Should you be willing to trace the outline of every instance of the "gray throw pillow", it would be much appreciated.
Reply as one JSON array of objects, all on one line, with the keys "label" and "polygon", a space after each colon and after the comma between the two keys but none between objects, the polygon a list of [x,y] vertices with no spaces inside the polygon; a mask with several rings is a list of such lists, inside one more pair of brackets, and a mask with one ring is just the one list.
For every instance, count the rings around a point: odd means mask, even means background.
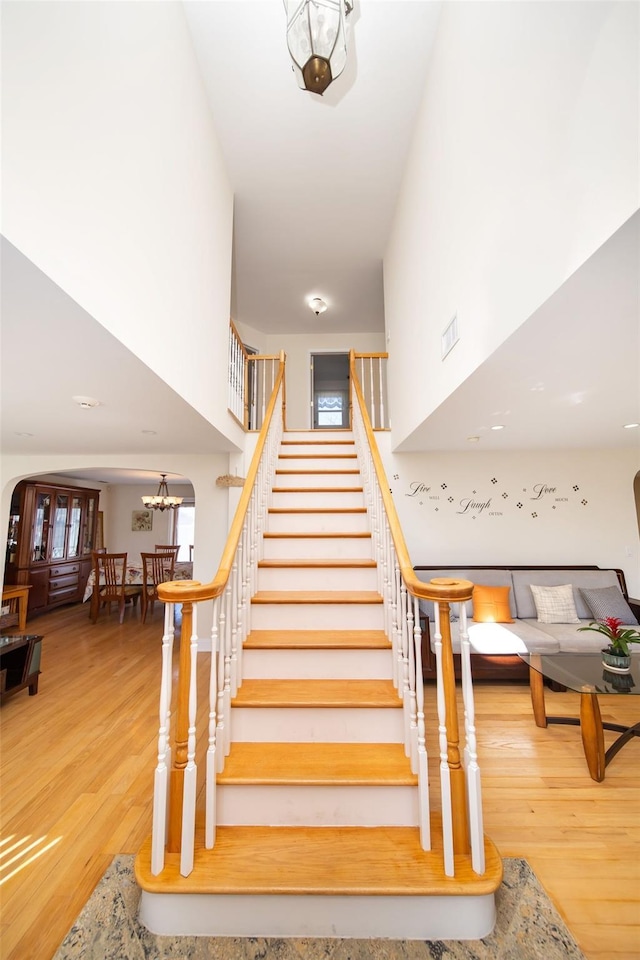
[{"label": "gray throw pillow", "polygon": [[602,588],[580,588],[580,592],[595,619],[601,620],[607,617],[617,617],[626,625],[633,625],[638,623],[636,617],[619,589],[615,585]]}]

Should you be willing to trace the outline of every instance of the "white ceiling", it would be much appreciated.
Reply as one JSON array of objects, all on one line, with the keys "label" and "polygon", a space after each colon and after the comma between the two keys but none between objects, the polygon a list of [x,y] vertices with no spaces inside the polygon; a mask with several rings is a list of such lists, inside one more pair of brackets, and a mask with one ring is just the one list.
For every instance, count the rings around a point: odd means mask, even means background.
[{"label": "white ceiling", "polygon": [[[351,17],[351,47],[347,69],[321,98],[299,90],[294,79],[286,47],[282,0],[189,0],[184,4],[235,197],[233,315],[239,322],[274,334],[315,330],[316,319],[305,300],[318,294],[330,305],[321,322],[326,332],[354,333],[383,331],[382,260],[441,5],[433,0],[359,0]],[[405,449],[469,449],[465,437],[478,434],[487,449],[638,444],[640,431],[622,431],[621,423],[640,419],[640,358],[638,352],[638,221],[617,238],[618,262],[593,258],[410,437]],[[224,451],[225,439],[9,244],[3,244],[2,335],[2,445],[4,452],[65,453]],[[95,410],[83,411],[70,401],[75,394],[97,395],[104,404]],[[489,433],[498,412],[508,427],[518,421],[520,429]],[[109,479],[101,469],[91,479]]]}]

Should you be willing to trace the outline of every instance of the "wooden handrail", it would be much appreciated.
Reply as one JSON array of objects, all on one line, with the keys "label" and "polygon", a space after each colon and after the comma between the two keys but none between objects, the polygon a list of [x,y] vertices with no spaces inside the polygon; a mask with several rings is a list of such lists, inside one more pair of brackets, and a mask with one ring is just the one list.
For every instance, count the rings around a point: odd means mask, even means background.
[{"label": "wooden handrail", "polygon": [[165,602],[179,603],[204,601],[214,599],[222,594],[229,578],[241,535],[269,428],[274,412],[278,391],[284,376],[285,354],[283,350],[275,359],[279,359],[279,367],[265,417],[242,491],[223,551],[217,573],[211,583],[203,584],[197,581],[173,581],[159,585],[157,589],[159,599]]},{"label": "wooden handrail", "polygon": [[373,463],[396,551],[402,577],[409,593],[421,599],[436,601],[462,601],[470,599],[473,587],[470,581],[445,578],[437,578],[428,583],[419,579],[414,572],[401,528],[394,502],[389,491],[389,485],[366,408],[355,365],[357,355],[353,349],[350,353],[350,364],[351,380],[361,412]]}]

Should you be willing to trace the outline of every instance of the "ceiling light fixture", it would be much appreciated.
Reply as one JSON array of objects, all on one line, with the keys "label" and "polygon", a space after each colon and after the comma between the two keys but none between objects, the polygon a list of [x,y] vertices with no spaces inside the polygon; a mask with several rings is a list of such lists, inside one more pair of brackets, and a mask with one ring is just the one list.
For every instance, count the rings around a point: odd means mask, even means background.
[{"label": "ceiling light fixture", "polygon": [[287,17],[287,44],[293,63],[293,69],[300,88],[321,95],[343,70],[347,60],[346,19],[353,7],[351,0],[284,0]]},{"label": "ceiling light fixture", "polygon": [[632,422],[633,423],[628,423],[623,425],[624,430],[625,429],[629,429],[636,428],[640,426],[640,423],[636,423]]},{"label": "ceiling light fixture", "polygon": [[182,497],[178,497],[170,496],[166,480],[166,475],[162,473],[161,480],[156,495],[152,496],[142,496],[141,498],[145,508],[163,511],[166,509],[174,509],[184,502]]},{"label": "ceiling light fixture", "polygon": [[491,426],[491,430],[496,431],[502,430],[505,428],[504,425],[500,424],[496,424],[496,425]]},{"label": "ceiling light fixture", "polygon": [[309,306],[317,316],[323,313],[327,310],[327,304],[321,298],[317,297],[309,300]]}]

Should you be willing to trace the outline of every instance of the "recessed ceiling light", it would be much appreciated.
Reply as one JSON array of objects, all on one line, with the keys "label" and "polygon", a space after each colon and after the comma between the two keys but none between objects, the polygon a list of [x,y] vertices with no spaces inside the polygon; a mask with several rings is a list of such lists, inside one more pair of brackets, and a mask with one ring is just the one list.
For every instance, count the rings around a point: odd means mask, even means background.
[{"label": "recessed ceiling light", "polygon": [[29,438],[35,436],[31,433],[27,432],[16,432],[15,435],[21,437]]},{"label": "recessed ceiling light", "polygon": [[479,442],[480,438],[479,436],[470,436],[466,438],[468,442]]},{"label": "recessed ceiling light", "polygon": [[157,435],[157,431],[153,430],[145,429],[141,431],[143,434],[150,435]]},{"label": "recessed ceiling light", "polygon": [[84,409],[88,409],[96,407],[100,405],[100,401],[95,398],[87,396],[76,395],[71,398],[74,402]]},{"label": "recessed ceiling light", "polygon": [[491,425],[491,430],[496,431],[497,431],[501,430],[505,428],[505,426],[501,424],[497,424],[492,426]]},{"label": "recessed ceiling light", "polygon": [[629,429],[636,428],[640,426],[640,423],[629,423],[623,425],[624,429]]}]

